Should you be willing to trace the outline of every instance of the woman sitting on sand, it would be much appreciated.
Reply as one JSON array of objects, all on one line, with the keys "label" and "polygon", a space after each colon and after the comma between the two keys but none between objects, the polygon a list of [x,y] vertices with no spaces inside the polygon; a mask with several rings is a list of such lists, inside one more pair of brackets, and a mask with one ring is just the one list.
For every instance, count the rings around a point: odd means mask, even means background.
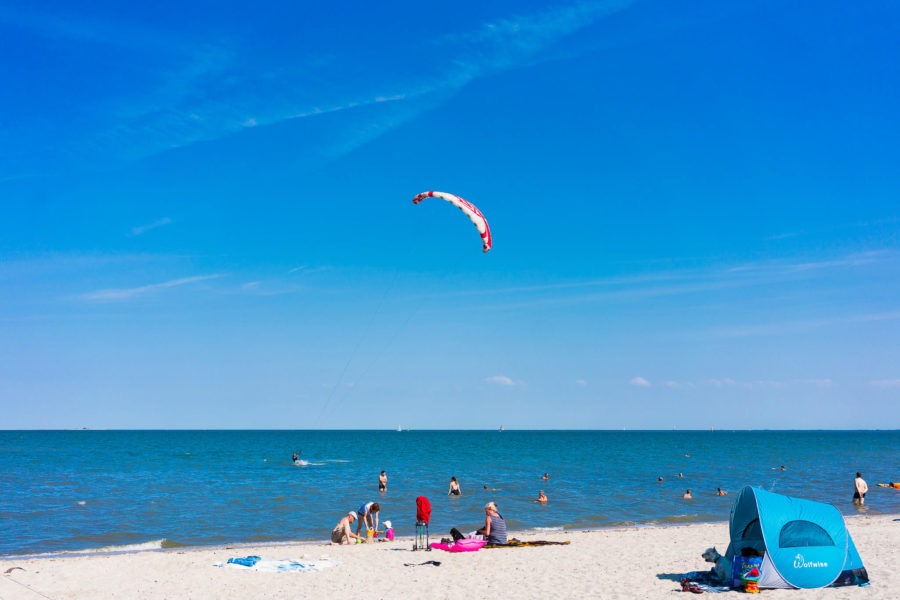
[{"label": "woman sitting on sand", "polygon": [[356,517],[355,511],[350,511],[336,525],[331,534],[331,544],[351,544],[352,539],[365,541],[365,539],[353,533],[351,525]]},{"label": "woman sitting on sand", "polygon": [[485,524],[483,528],[477,530],[477,533],[486,537],[489,544],[507,544],[507,530],[505,521],[498,511],[497,506],[494,502],[490,502],[485,505],[484,509],[486,514]]}]

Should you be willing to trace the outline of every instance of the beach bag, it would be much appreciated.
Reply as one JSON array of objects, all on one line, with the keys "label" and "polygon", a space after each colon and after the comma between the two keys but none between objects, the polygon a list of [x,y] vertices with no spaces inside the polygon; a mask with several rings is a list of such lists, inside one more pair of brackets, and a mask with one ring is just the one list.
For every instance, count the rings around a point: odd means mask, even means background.
[{"label": "beach bag", "polygon": [[758,556],[743,557],[741,556],[734,556],[733,560],[732,579],[732,587],[737,588],[742,588],[744,584],[743,576],[755,568],[761,571],[763,558]]}]

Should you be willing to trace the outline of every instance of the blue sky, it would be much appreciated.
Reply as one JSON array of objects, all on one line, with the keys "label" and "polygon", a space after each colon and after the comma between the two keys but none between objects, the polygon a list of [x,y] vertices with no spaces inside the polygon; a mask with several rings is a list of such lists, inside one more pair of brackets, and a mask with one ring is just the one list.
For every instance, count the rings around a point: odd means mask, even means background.
[{"label": "blue sky", "polygon": [[[100,3],[0,1],[0,405],[3,428],[597,428],[900,428],[900,119],[900,6],[892,2],[574,2],[282,2]],[[495,248],[485,255],[473,225],[449,204],[433,199],[414,206],[411,197],[427,189],[457,193],[480,207],[491,225]]]}]

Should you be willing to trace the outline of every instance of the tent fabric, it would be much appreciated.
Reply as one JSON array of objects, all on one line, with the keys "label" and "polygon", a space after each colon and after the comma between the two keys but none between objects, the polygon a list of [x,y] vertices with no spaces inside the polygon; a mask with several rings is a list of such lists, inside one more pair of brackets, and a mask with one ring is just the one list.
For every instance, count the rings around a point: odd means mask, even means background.
[{"label": "tent fabric", "polygon": [[863,564],[846,528],[842,515],[834,506],[809,500],[790,497],[747,486],[739,493],[733,505],[729,524],[731,541],[726,555],[730,559],[747,553],[764,556],[759,583],[760,588],[819,588],[834,584],[860,583],[868,580]]}]

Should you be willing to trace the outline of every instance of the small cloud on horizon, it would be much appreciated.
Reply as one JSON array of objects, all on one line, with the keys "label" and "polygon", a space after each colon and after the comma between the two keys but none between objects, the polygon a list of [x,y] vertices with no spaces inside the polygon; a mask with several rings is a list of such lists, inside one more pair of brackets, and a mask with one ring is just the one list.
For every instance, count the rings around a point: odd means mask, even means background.
[{"label": "small cloud on horizon", "polygon": [[517,385],[515,381],[509,377],[502,375],[496,375],[485,378],[485,382],[506,386],[512,386]]},{"label": "small cloud on horizon", "polygon": [[651,387],[651,383],[643,377],[637,376],[632,378],[629,382],[632,385],[638,387]]},{"label": "small cloud on horizon", "polygon": [[587,381],[584,379],[580,378],[575,380],[575,384],[578,386],[583,387],[587,386]]},{"label": "small cloud on horizon", "polygon": [[665,387],[672,389],[681,390],[708,388],[740,388],[744,389],[777,388],[784,388],[792,386],[813,386],[822,388],[833,386],[832,378],[779,380],[763,380],[739,381],[729,378],[711,378],[698,381],[686,381],[668,380],[664,382]]},{"label": "small cloud on horizon", "polygon": [[870,385],[877,388],[883,389],[887,389],[900,388],[900,379],[884,379],[882,380],[876,380],[870,381]]}]

